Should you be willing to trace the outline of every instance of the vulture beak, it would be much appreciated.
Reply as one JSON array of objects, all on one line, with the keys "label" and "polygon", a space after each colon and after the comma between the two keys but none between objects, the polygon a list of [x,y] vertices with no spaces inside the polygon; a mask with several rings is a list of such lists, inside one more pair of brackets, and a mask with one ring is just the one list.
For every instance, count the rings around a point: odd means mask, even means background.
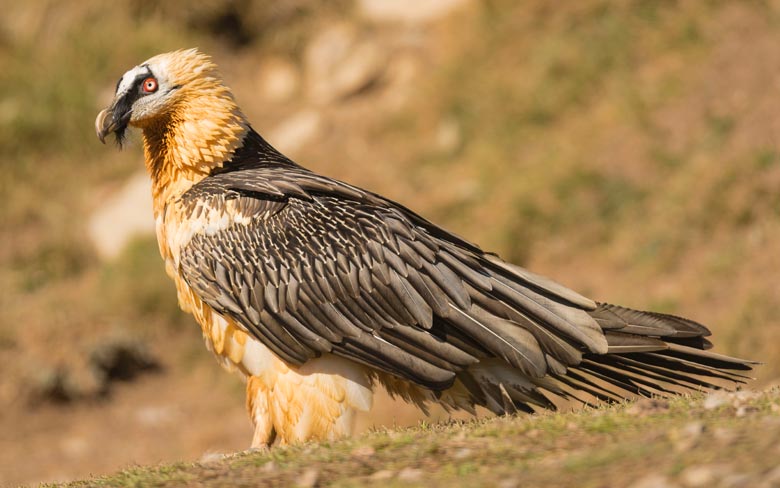
[{"label": "vulture beak", "polygon": [[115,131],[117,127],[113,115],[112,108],[108,108],[101,111],[98,115],[95,122],[95,128],[97,136],[102,143],[105,144],[105,138],[108,133]]},{"label": "vulture beak", "polygon": [[128,100],[129,96],[123,96],[115,100],[109,107],[101,111],[98,115],[95,122],[95,128],[97,136],[101,142],[105,144],[105,138],[110,133],[114,133],[121,147],[131,116],[131,105],[133,100]]}]

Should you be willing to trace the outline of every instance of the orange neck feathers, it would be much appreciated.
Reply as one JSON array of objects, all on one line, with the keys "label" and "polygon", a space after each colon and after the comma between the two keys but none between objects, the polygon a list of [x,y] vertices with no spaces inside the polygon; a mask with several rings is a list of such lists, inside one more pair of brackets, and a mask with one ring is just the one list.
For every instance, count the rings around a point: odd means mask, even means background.
[{"label": "orange neck feathers", "polygon": [[249,131],[249,124],[237,105],[230,90],[223,84],[213,64],[209,63],[205,65],[201,62],[200,68],[195,70],[185,65],[170,67],[190,77],[178,77],[182,82],[170,111],[142,126],[146,166],[151,178],[155,215],[161,213],[166,203],[180,195],[230,159]]}]

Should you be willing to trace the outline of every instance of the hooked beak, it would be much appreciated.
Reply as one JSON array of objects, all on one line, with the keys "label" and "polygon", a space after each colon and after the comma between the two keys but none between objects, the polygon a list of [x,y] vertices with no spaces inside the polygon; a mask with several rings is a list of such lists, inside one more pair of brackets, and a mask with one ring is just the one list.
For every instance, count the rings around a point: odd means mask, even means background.
[{"label": "hooked beak", "polygon": [[108,133],[115,131],[117,127],[113,115],[111,108],[108,108],[101,111],[98,115],[95,122],[95,128],[97,136],[102,143],[105,144],[105,138]]},{"label": "hooked beak", "polygon": [[131,112],[129,108],[124,108],[125,103],[120,99],[118,104],[116,101],[110,106],[99,113],[96,119],[95,124],[96,134],[100,141],[105,144],[105,138],[110,133],[114,133],[119,144],[121,145],[123,141],[127,127],[131,117]]}]

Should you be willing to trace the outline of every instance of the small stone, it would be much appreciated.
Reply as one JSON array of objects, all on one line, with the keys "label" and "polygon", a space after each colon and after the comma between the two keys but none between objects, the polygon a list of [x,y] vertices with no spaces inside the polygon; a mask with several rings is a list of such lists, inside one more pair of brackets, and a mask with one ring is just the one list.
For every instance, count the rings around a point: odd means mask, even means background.
[{"label": "small stone", "polygon": [[214,452],[210,452],[206,451],[201,457],[198,462],[202,464],[210,464],[218,462],[223,460],[228,456],[224,453]]},{"label": "small stone", "polygon": [[699,437],[705,430],[705,425],[701,422],[691,422],[687,424],[681,429],[683,434],[689,437]]},{"label": "small stone", "polygon": [[402,481],[412,482],[417,481],[421,479],[423,475],[423,470],[414,468],[408,467],[401,470],[398,474],[398,479]]},{"label": "small stone", "polygon": [[720,466],[708,465],[699,465],[686,468],[680,475],[680,480],[686,487],[693,488],[714,486],[717,481],[728,473],[728,468]]},{"label": "small stone", "polygon": [[760,398],[763,394],[762,392],[753,390],[738,390],[740,391],[732,392],[731,395],[735,406],[743,405],[743,404],[751,402]]},{"label": "small stone", "polygon": [[627,411],[628,415],[641,416],[645,416],[653,414],[665,412],[669,410],[670,406],[668,401],[660,398],[644,398],[635,402]]},{"label": "small stone", "polygon": [[319,477],[319,470],[315,468],[309,468],[303,472],[296,482],[296,486],[300,488],[313,488],[317,484]]},{"label": "small stone", "polygon": [[392,478],[394,474],[394,472],[390,470],[380,470],[371,474],[369,477],[370,480],[377,481],[388,480]]},{"label": "small stone", "polygon": [[462,449],[458,449],[453,455],[453,458],[458,460],[462,460],[467,458],[471,456],[472,452],[472,450],[468,448],[460,448]]},{"label": "small stone", "polygon": [[638,480],[629,486],[629,488],[673,488],[678,486],[671,481],[670,481],[668,477],[658,474],[652,474],[644,477]]},{"label": "small stone", "polygon": [[735,415],[737,416],[735,417],[743,417],[751,413],[753,413],[758,411],[760,410],[756,407],[751,405],[742,405],[738,407],[737,407]]},{"label": "small stone", "polygon": [[136,420],[138,423],[147,427],[158,427],[164,424],[170,423],[175,417],[175,412],[170,406],[143,406],[135,413]]},{"label": "small stone", "polygon": [[728,393],[721,391],[718,391],[708,394],[703,403],[703,407],[707,410],[713,410],[729,404],[730,400]]}]

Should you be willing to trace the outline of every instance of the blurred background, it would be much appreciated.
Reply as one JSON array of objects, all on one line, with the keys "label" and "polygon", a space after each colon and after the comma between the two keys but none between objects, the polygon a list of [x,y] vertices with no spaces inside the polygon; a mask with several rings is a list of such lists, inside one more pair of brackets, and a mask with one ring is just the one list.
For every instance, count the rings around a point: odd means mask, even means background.
[{"label": "blurred background", "polygon": [[[780,251],[780,1],[705,1],[387,0],[54,1],[0,2],[0,339],[0,484],[74,479],[139,464],[196,459],[247,448],[251,435],[241,379],[222,371],[203,345],[197,324],[177,309],[174,287],[165,275],[155,240],[139,133],[122,152],[99,143],[92,128],[95,115],[109,102],[117,79],[128,69],[157,53],[196,45],[213,56],[254,127],[274,145],[309,168],[383,194],[499,254],[597,299],[691,317],[711,326],[717,351],[761,361],[756,387],[780,378]],[[405,425],[420,418],[380,397],[375,412],[360,419],[359,427]]]}]

